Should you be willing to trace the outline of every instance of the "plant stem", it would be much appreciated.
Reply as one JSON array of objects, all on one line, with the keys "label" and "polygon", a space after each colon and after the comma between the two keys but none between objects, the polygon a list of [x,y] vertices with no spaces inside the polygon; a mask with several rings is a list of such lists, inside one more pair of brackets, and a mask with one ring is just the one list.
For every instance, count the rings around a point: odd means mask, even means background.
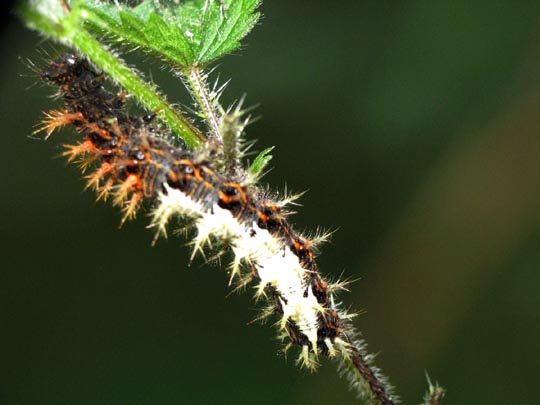
[{"label": "plant stem", "polygon": [[348,362],[350,367],[358,374],[359,380],[363,380],[367,386],[372,397],[382,405],[395,405],[395,402],[387,391],[384,384],[373,370],[364,357],[364,355],[360,349],[356,346],[354,342],[350,341],[350,347],[348,351],[348,357],[346,354],[344,360]]},{"label": "plant stem", "polygon": [[207,76],[199,66],[190,66],[183,71],[183,74],[189,86],[192,95],[199,107],[201,114],[206,121],[213,138],[217,140],[220,144],[223,142],[223,137],[221,133],[220,122],[220,117],[216,107],[216,95],[209,92],[208,85],[206,81]]},{"label": "plant stem", "polygon": [[239,157],[239,137],[243,127],[238,121],[239,117],[234,111],[232,113],[224,115],[222,120],[223,160],[224,169],[225,173],[231,177],[234,177],[237,173],[237,169],[239,166],[240,155]]}]

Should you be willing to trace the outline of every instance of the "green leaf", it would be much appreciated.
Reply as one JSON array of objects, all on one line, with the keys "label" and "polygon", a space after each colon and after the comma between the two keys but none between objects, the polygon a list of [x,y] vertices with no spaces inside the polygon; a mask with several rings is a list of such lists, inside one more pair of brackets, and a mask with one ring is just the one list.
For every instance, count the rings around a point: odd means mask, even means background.
[{"label": "green leaf", "polygon": [[275,147],[269,147],[260,152],[249,167],[248,172],[254,179],[258,179],[261,175],[263,171],[271,160],[273,156],[269,154]]},{"label": "green leaf", "polygon": [[164,6],[153,0],[144,0],[134,8],[123,4],[119,6],[99,0],[88,0],[80,5],[86,12],[86,18],[91,27],[107,33],[111,33],[126,46],[135,46],[164,59],[183,69],[192,66],[205,66],[219,58],[238,49],[241,45],[241,41],[250,31],[261,15],[256,10],[261,0],[182,0],[178,5],[168,0]]}]

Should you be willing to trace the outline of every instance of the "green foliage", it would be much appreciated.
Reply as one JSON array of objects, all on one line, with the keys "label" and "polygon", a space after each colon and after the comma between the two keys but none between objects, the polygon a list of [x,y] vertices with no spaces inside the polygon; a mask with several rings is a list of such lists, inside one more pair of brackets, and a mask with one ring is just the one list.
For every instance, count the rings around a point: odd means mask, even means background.
[{"label": "green foliage", "polygon": [[111,33],[122,42],[123,46],[136,46],[161,58],[178,67],[185,68],[191,66],[205,66],[219,58],[239,48],[241,39],[245,37],[256,23],[260,15],[256,10],[260,0],[227,0],[222,3],[217,0],[203,0],[183,1],[178,4],[169,2],[164,6],[151,0],[145,0],[135,7],[120,6],[96,0],[82,3],[81,7],[87,12],[87,20],[106,33]]},{"label": "green foliage", "polygon": [[258,154],[249,168],[248,171],[252,178],[257,179],[261,176],[264,170],[272,159],[272,155],[269,154],[275,147],[270,147],[265,149]]}]

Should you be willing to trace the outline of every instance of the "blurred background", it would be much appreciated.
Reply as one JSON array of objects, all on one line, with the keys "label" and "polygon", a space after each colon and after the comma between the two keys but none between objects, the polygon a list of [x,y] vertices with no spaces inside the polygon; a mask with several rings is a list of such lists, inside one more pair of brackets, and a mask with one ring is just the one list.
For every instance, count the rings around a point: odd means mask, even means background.
[{"label": "blurred background", "polygon": [[[292,220],[297,229],[338,228],[319,260],[322,273],[333,279],[342,274],[357,280],[343,300],[361,314],[354,322],[406,404],[418,404],[427,386],[425,372],[449,390],[444,404],[538,404],[537,384],[540,344],[540,1],[422,1],[265,1],[261,8],[264,17],[247,40],[245,49],[219,62],[220,77],[233,79],[223,99],[230,102],[246,92],[248,105],[260,103],[254,114],[262,117],[247,129],[258,150],[275,145],[273,169],[264,179],[275,189],[309,190]],[[272,325],[247,324],[258,314],[250,293],[229,296],[225,271],[198,261],[188,268],[189,251],[182,238],[173,237],[152,247],[145,214],[118,230],[120,213],[84,189],[79,170],[58,157],[63,143],[73,141],[73,131],[63,131],[46,142],[31,134],[43,111],[60,105],[47,97],[54,91],[41,84],[24,59],[43,64],[39,49],[55,50],[12,16],[1,27],[0,117],[3,145],[1,157],[0,394],[1,404],[303,404],[356,403],[331,362],[325,362],[316,375],[296,368],[293,355],[281,356]],[[133,53],[127,57],[162,86],[172,101],[187,101],[181,84],[155,63],[143,63]]]}]

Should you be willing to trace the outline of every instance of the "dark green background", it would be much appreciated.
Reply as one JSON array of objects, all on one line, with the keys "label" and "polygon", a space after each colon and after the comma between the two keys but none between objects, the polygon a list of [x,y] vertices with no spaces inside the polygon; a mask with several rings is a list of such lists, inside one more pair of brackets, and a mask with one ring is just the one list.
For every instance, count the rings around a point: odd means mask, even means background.
[{"label": "dark green background", "polygon": [[[255,113],[263,117],[248,128],[250,139],[258,138],[257,149],[276,145],[272,171],[264,178],[274,189],[308,190],[293,221],[298,229],[339,228],[319,259],[322,273],[334,278],[342,274],[359,279],[343,299],[355,309],[365,311],[354,321],[378,356],[377,363],[397,387],[406,404],[418,403],[426,386],[424,370],[448,389],[446,404],[538,404],[538,369],[540,354],[540,1],[527,1],[277,1],[267,0],[262,7],[264,17],[239,55],[226,57],[217,68],[223,78],[232,78],[225,101],[247,93],[247,104],[261,103]],[[229,296],[225,271],[199,262],[187,268],[189,252],[181,238],[173,237],[152,247],[145,214],[118,231],[119,210],[95,201],[92,192],[84,192],[78,169],[58,158],[62,144],[75,138],[71,131],[60,132],[48,142],[30,134],[42,111],[52,108],[51,89],[41,85],[23,59],[42,63],[37,49],[55,49],[11,18],[1,30],[0,121],[1,125],[0,398],[1,404],[314,404],[353,403],[353,397],[328,361],[315,375],[296,368],[293,356],[283,359],[271,325],[246,325],[258,313],[249,293]],[[154,63],[145,68],[174,101],[185,100],[181,85]]]}]

